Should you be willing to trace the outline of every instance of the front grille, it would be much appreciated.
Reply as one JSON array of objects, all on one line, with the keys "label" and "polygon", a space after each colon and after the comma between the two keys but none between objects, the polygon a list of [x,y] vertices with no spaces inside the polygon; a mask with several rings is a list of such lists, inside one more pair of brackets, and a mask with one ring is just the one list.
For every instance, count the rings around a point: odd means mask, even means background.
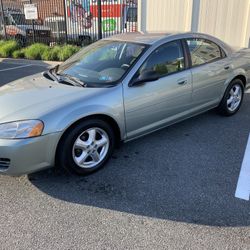
[{"label": "front grille", "polygon": [[8,169],[8,168],[10,165],[10,159],[6,158],[0,158],[0,171],[4,171],[4,170]]}]

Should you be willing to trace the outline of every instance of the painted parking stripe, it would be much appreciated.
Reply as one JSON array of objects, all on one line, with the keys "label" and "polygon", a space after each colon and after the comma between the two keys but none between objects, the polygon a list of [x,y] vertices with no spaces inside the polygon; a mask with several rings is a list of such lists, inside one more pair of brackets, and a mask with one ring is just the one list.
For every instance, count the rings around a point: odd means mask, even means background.
[{"label": "painted parking stripe", "polygon": [[249,201],[250,195],[250,134],[249,137],[245,153],[241,169],[240,173],[236,190],[235,197],[238,198]]},{"label": "painted parking stripe", "polygon": [[0,72],[2,72],[16,69],[27,67],[31,66],[33,65],[29,64],[27,65],[23,65],[9,68],[5,69],[1,69]]},{"label": "painted parking stripe", "polygon": [[0,63],[3,64],[8,64],[19,65],[23,65],[26,63],[14,62],[10,61],[12,62],[5,61],[7,62],[3,61],[0,60]]}]

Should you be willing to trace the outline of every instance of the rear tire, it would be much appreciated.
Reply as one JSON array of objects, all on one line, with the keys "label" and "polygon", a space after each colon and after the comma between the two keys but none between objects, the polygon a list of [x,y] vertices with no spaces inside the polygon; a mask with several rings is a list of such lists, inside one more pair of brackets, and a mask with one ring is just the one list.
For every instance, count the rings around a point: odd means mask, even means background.
[{"label": "rear tire", "polygon": [[102,120],[96,119],[86,120],[75,126],[65,135],[58,148],[57,155],[57,164],[61,167],[74,172],[81,175],[84,175],[92,173],[102,168],[108,160],[112,154],[114,149],[115,143],[115,136],[113,131],[110,125]]},{"label": "rear tire", "polygon": [[221,115],[226,116],[231,116],[237,113],[239,110],[242,104],[244,97],[244,86],[243,82],[239,79],[236,79],[231,82],[226,90],[223,98],[219,106],[218,107],[218,111]]}]

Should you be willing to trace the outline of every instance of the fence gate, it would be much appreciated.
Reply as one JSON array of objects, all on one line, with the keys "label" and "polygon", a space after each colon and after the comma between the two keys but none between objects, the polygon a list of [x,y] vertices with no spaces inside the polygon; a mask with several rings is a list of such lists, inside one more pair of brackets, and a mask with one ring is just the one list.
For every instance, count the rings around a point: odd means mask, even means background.
[{"label": "fence gate", "polygon": [[70,43],[80,45],[85,45],[101,38],[120,33],[127,32],[133,32],[137,30],[137,0],[0,0],[0,37],[6,39],[17,39],[23,46],[36,42],[41,42],[51,45],[61,43]]}]

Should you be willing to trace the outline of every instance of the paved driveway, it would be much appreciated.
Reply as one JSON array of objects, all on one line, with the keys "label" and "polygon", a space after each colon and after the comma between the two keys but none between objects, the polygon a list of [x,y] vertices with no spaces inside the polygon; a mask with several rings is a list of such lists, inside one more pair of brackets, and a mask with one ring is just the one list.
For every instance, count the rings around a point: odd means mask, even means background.
[{"label": "paved driveway", "polygon": [[[0,249],[250,249],[250,209],[249,202],[238,199],[234,196],[250,129],[250,94],[247,94],[241,110],[236,116],[228,118],[218,116],[214,110],[124,145],[116,151],[106,168],[95,174],[85,177],[74,176],[61,171],[49,170],[27,176],[17,178],[0,176]],[[23,67],[13,70],[1,71],[14,65],[0,64],[0,80],[2,84],[17,78],[44,70],[46,67],[32,66]]]},{"label": "paved driveway", "polygon": [[36,63],[32,64],[32,62],[26,63],[22,61],[18,61],[12,60],[4,59],[0,61],[0,86],[7,83],[15,80],[22,77],[35,74],[36,73],[43,71],[48,67],[51,65],[46,65],[46,63],[42,63],[40,64]]}]

